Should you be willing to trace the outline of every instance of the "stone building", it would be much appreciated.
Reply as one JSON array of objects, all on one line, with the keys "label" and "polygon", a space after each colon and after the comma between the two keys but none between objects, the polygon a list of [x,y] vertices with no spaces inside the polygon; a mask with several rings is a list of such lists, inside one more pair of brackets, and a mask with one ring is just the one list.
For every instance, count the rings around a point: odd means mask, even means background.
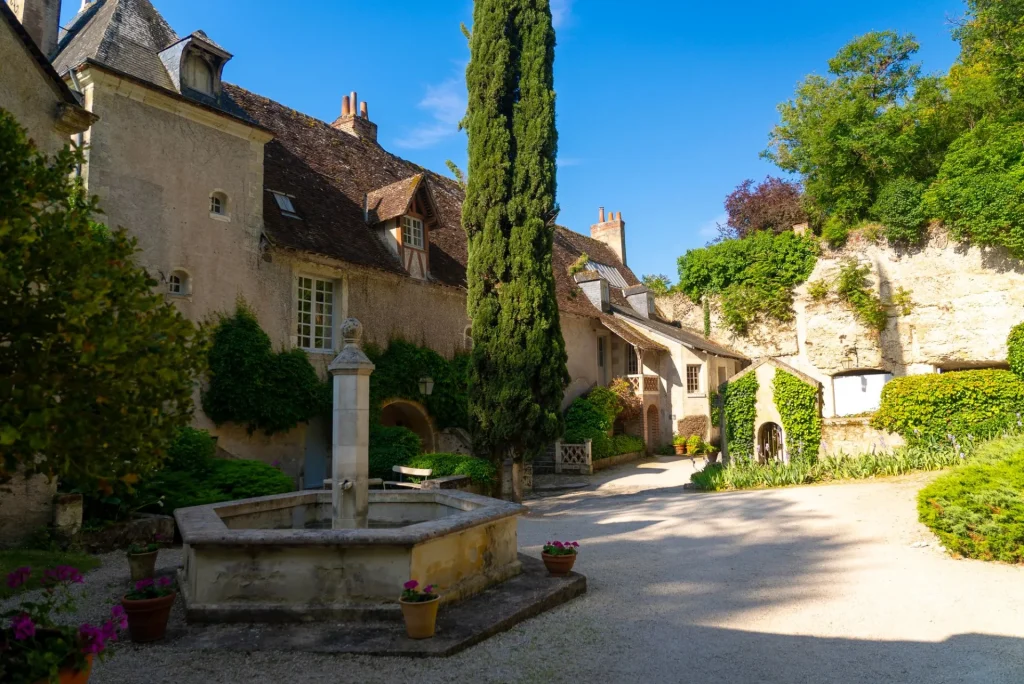
[{"label": "stone building", "polygon": [[[148,0],[87,0],[62,33],[52,54],[54,68],[79,91],[87,109],[100,118],[83,135],[89,153],[82,175],[89,191],[99,196],[107,223],[123,227],[139,239],[141,263],[159,280],[167,298],[194,321],[231,311],[240,297],[248,303],[277,348],[303,348],[322,373],[338,348],[340,323],[351,315],[363,321],[367,341],[383,344],[399,336],[450,357],[471,347],[472,333],[466,311],[466,238],[461,226],[462,189],[457,183],[388,152],[381,145],[367,106],[354,92],[341,98],[340,116],[332,122],[320,121],[222,80],[232,54],[201,31],[179,37]],[[571,382],[565,404],[592,387],[628,374],[645,403],[644,423],[637,428],[653,448],[672,436],[674,422],[689,412],[708,414],[707,391],[720,373],[737,371],[746,357],[658,318],[651,296],[627,266],[625,223],[620,214],[603,215],[587,236],[559,227],[555,234],[553,264]],[[317,420],[271,438],[230,425],[214,426],[201,414],[197,424],[214,432],[225,455],[280,461],[286,471],[310,484],[322,481],[328,457],[328,424]],[[406,400],[389,403],[386,418],[416,428],[427,448],[458,449],[459,435],[437,435],[420,405]],[[23,0],[55,21],[54,0]],[[582,269],[590,276],[577,283],[572,274]]]}]

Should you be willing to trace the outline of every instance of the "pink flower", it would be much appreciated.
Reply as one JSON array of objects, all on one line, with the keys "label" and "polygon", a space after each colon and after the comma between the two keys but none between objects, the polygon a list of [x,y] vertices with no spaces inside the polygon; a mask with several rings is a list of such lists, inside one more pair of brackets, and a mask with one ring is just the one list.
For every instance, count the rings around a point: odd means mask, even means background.
[{"label": "pink flower", "polygon": [[118,626],[112,620],[104,623],[101,629],[101,634],[103,641],[108,643],[117,641]]},{"label": "pink flower", "polygon": [[112,609],[112,616],[119,629],[126,629],[128,625],[127,618],[124,608],[120,605],[115,605]]},{"label": "pink flower", "polygon": [[170,577],[164,576],[158,579],[157,583],[159,587],[164,588],[170,587],[174,581]]},{"label": "pink flower", "polygon": [[52,570],[45,571],[44,576],[44,583],[48,584],[63,583],[71,583],[80,584],[84,582],[84,578],[76,568],[65,565],[61,565]]},{"label": "pink flower", "polygon": [[572,542],[572,546],[575,548],[579,548],[579,543],[577,542]]},{"label": "pink flower", "polygon": [[416,589],[419,585],[418,581],[414,580],[409,580],[403,585],[404,589],[412,591]]},{"label": "pink flower", "polygon": [[10,624],[14,630],[15,640],[22,641],[35,636],[36,632],[36,627],[28,614],[24,613],[13,618]]},{"label": "pink flower", "polygon": [[563,543],[558,541],[554,541],[556,542],[553,542],[553,546],[557,548],[563,548]]},{"label": "pink flower", "polygon": [[135,586],[135,591],[143,591],[153,586],[155,581],[151,578],[147,578],[137,582]]},{"label": "pink flower", "polygon": [[434,589],[434,585],[427,585],[423,590],[425,594],[432,594]]},{"label": "pink flower", "polygon": [[99,654],[105,650],[105,642],[103,630],[88,624],[84,624],[80,626],[79,632],[80,642],[82,646],[81,651],[86,654]]},{"label": "pink flower", "polygon": [[27,581],[31,574],[31,568],[27,566],[16,569],[7,576],[7,586],[12,589],[16,589],[23,585]]}]

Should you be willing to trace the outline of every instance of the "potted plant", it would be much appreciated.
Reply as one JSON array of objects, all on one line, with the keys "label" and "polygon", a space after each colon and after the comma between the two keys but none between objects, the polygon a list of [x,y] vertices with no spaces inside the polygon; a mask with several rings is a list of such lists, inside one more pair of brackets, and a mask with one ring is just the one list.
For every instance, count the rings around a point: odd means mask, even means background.
[{"label": "potted plant", "polygon": [[162,540],[158,534],[155,541],[143,543],[134,543],[129,546],[127,553],[132,581],[136,582],[154,576],[157,559]]},{"label": "potted plant", "polygon": [[408,636],[413,639],[425,639],[434,637],[440,596],[434,592],[434,585],[428,585],[421,590],[418,581],[410,580],[403,585],[403,591],[400,598],[400,603]]},{"label": "potted plant", "polygon": [[[71,566],[59,566],[54,569],[45,571],[41,580],[44,590],[42,600],[22,601],[18,607],[0,615],[6,625],[0,629],[0,681],[16,684],[87,684],[94,658],[105,658],[109,645],[117,640],[118,631],[126,626],[124,610],[119,606],[113,606],[112,618],[99,627],[84,623],[77,626],[56,623],[54,615],[74,612],[75,608],[71,585],[84,582],[80,572]],[[8,575],[7,584],[12,590],[22,587],[32,576],[32,568],[22,567]]]},{"label": "potted plant", "polygon": [[542,559],[551,576],[562,577],[566,576],[571,572],[577,556],[579,546],[578,542],[564,542],[554,541],[545,543],[542,553]]},{"label": "potted plant", "polygon": [[710,443],[706,442],[702,444],[702,451],[709,463],[716,463],[719,458],[719,451],[717,447]]},{"label": "potted plant", "polygon": [[698,454],[703,440],[699,435],[690,435],[686,442],[687,454],[694,455]]},{"label": "potted plant", "polygon": [[673,437],[673,447],[676,455],[684,455],[687,442],[687,438],[680,434],[678,434]]},{"label": "potted plant", "polygon": [[167,624],[176,596],[173,581],[168,577],[161,577],[157,579],[147,578],[136,583],[134,590],[124,596],[121,603],[127,616],[129,633],[132,641],[136,643],[146,643],[164,639]]}]

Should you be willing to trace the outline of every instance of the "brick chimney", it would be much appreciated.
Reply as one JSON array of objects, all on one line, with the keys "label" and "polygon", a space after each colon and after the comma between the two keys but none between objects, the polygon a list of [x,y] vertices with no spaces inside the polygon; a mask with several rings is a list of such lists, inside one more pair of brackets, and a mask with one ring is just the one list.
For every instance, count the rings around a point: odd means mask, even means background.
[{"label": "brick chimney", "polygon": [[61,0],[6,0],[12,11],[44,55],[48,58],[53,58],[58,42],[59,21],[61,9]]},{"label": "brick chimney", "polygon": [[591,226],[591,237],[609,246],[619,259],[622,265],[626,266],[625,224],[620,213],[609,212],[606,217],[604,206],[599,211],[599,222]]},{"label": "brick chimney", "polygon": [[365,139],[373,142],[377,142],[377,125],[371,122],[368,117],[368,108],[367,103],[358,101],[357,94],[354,90],[351,94],[343,97],[341,116],[330,126],[360,139]]}]

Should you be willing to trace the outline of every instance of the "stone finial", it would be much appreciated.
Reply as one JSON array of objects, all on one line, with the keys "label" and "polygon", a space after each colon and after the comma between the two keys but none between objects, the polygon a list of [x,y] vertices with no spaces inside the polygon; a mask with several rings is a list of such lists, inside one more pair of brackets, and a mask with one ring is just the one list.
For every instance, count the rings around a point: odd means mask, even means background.
[{"label": "stone finial", "polygon": [[346,346],[352,345],[360,347],[363,334],[363,327],[360,321],[355,318],[347,318],[341,325],[341,334]]},{"label": "stone finial", "polygon": [[332,375],[353,374],[363,374],[367,375],[373,371],[375,366],[361,349],[361,342],[363,334],[363,327],[360,321],[354,318],[348,318],[341,325],[340,330],[345,346],[329,366],[329,371]]}]

